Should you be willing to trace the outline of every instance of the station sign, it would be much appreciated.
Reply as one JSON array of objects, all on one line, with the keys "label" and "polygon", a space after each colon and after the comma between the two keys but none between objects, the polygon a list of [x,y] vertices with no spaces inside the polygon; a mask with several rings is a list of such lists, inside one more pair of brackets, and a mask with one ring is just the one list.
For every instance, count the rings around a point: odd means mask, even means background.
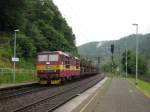
[{"label": "station sign", "polygon": [[16,58],[12,57],[12,61],[15,62],[19,62],[19,58]]}]

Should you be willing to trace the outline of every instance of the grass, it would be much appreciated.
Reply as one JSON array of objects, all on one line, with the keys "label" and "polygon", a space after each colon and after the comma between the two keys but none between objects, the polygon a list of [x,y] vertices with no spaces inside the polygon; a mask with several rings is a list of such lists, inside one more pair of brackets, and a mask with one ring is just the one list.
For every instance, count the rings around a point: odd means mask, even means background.
[{"label": "grass", "polygon": [[[0,37],[2,42],[0,42],[0,85],[4,84],[21,83],[33,81],[37,80],[37,77],[35,72],[35,67],[34,62],[35,64],[34,56],[33,58],[29,58],[28,61],[26,58],[26,61],[23,57],[19,57],[19,62],[16,63],[16,79],[14,83],[13,78],[13,69],[12,71],[13,65],[13,61],[12,63],[11,58],[13,55],[13,47],[12,45],[11,47],[9,42],[11,37],[10,36],[6,34],[7,35],[1,35],[0,33]],[[34,71],[31,71],[31,69],[34,70]]]},{"label": "grass", "polygon": [[0,73],[0,85],[3,84],[8,84],[19,83],[23,83],[37,80],[37,77],[35,72],[27,71],[29,72],[22,71],[20,72],[16,72],[16,79],[14,83],[13,78],[13,72],[5,73],[1,74],[3,73]]},{"label": "grass", "polygon": [[[30,59],[26,60],[22,58],[20,58],[20,61],[16,63],[16,79],[14,83],[13,78],[13,69],[12,71],[13,66],[13,62],[11,60],[11,56],[12,54],[10,48],[6,47],[7,48],[0,48],[0,85],[5,84],[21,83],[23,83],[37,80],[37,77],[35,72],[35,65],[33,63],[34,60],[32,58],[32,60]],[[34,72],[32,71],[31,70],[31,69],[34,70]],[[8,50],[5,49],[8,48]],[[5,52],[8,51],[10,52]]]},{"label": "grass", "polygon": [[[138,80],[138,85],[136,85],[137,88],[145,94],[150,97],[150,83],[142,80]],[[133,78],[128,78],[128,81],[132,83],[134,86],[135,84],[135,79]]]}]

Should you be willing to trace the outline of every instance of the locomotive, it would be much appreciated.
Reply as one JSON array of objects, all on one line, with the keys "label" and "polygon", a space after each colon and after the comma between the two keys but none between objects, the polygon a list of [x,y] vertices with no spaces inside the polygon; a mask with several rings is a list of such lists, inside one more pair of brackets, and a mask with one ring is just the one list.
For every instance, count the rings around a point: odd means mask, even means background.
[{"label": "locomotive", "polygon": [[80,60],[79,58],[67,53],[60,51],[46,51],[38,53],[37,58],[36,69],[37,67],[37,75],[39,79],[39,83],[42,84],[49,84],[47,83],[54,84],[59,84],[64,81],[66,80],[70,80],[79,77],[93,75],[98,73],[97,67],[94,65],[90,63],[84,59]]}]

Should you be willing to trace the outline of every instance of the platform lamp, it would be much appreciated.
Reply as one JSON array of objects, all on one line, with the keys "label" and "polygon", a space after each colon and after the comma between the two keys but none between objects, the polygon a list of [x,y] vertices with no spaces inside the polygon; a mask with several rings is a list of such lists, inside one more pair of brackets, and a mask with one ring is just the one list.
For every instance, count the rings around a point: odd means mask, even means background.
[{"label": "platform lamp", "polygon": [[138,24],[131,24],[134,25],[136,28],[136,79],[135,83],[137,86],[138,82]]},{"label": "platform lamp", "polygon": [[15,73],[16,69],[15,71],[16,67],[16,60],[15,62],[16,54],[16,32],[19,32],[19,29],[15,29],[17,30],[14,30],[15,34],[14,45],[14,58],[13,56],[14,59],[13,64],[14,62],[13,69],[14,69],[13,72],[13,82],[15,82],[16,76],[16,71]]}]

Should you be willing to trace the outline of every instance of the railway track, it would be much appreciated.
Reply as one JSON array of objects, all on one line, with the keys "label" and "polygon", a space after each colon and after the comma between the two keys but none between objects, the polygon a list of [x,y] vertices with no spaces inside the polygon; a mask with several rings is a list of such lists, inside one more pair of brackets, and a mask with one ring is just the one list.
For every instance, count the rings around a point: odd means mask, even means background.
[{"label": "railway track", "polygon": [[91,78],[91,80],[83,81],[82,83],[82,81],[78,83],[76,83],[70,87],[70,86],[67,88],[61,89],[61,92],[60,90],[53,94],[52,94],[49,96],[41,100],[35,101],[37,102],[33,102],[29,104],[28,104],[25,106],[14,110],[14,112],[34,112],[32,111],[39,112],[50,112],[54,110],[55,109],[69,100],[83,92],[94,85],[98,82],[104,78],[104,76],[99,77]]},{"label": "railway track", "polygon": [[30,85],[21,87],[20,85],[20,87],[16,87],[7,89],[4,89],[0,90],[0,102],[2,100],[6,100],[12,98],[18,97],[26,94],[35,92],[40,91],[48,88],[46,87],[42,87],[37,84],[32,84]]}]

